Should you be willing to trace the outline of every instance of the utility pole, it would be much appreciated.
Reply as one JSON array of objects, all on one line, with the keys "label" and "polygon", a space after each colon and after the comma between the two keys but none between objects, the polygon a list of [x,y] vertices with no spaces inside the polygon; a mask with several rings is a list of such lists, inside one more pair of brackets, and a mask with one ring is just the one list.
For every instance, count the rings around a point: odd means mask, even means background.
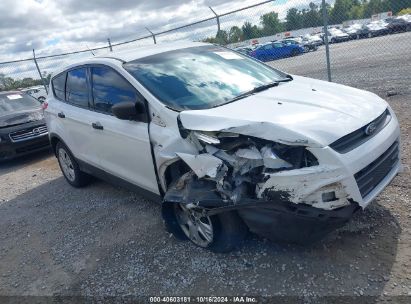
[{"label": "utility pole", "polygon": [[324,33],[324,40],[326,52],[327,71],[328,77],[328,81],[331,82],[332,82],[331,74],[330,59],[329,47],[328,34],[328,15],[326,7],[326,3],[325,0],[322,0],[322,11],[323,15]]},{"label": "utility pole", "polygon": [[147,29],[148,33],[149,31],[152,36],[152,37],[155,45],[156,43],[156,39],[155,34],[146,27],[146,31]]},{"label": "utility pole", "polygon": [[218,29],[217,33],[220,33],[220,22],[219,15],[213,10],[211,6],[209,6],[210,10],[213,12],[216,17],[217,25]]},{"label": "utility pole", "polygon": [[37,70],[42,81],[42,82],[47,94],[48,94],[48,90],[47,86],[46,81],[43,77],[43,75],[42,75],[36,59],[35,52],[34,48],[33,51],[33,59],[35,63]]}]

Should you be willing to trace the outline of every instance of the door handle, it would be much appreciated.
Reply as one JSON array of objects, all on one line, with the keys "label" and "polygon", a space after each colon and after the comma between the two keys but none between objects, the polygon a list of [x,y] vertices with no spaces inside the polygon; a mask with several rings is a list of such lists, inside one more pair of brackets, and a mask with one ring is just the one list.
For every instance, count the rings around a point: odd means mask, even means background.
[{"label": "door handle", "polygon": [[95,129],[102,130],[105,128],[98,122],[95,122],[91,124],[93,125],[91,126]]},{"label": "door handle", "polygon": [[59,118],[65,118],[65,114],[63,112],[59,112],[58,115]]}]

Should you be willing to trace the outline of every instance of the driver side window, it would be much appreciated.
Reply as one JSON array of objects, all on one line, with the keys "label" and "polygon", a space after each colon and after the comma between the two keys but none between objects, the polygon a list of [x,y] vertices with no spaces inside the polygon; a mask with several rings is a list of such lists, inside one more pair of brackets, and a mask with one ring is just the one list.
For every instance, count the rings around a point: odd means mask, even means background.
[{"label": "driver side window", "polygon": [[117,103],[124,102],[135,102],[142,99],[134,87],[124,78],[110,67],[101,66],[91,67],[92,87],[93,101],[95,110],[103,113],[112,114],[111,107]]}]

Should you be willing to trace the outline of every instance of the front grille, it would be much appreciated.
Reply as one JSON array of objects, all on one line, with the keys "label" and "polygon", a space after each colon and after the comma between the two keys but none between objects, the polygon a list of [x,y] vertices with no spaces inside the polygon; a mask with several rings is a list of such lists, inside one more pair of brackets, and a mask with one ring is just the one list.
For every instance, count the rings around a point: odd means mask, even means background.
[{"label": "front grille", "polygon": [[[391,118],[391,115],[388,109],[374,120],[361,128],[339,139],[331,144],[330,147],[336,151],[343,154],[348,152],[354,149],[362,144],[380,132],[389,122]],[[375,124],[375,130],[371,135],[366,133],[366,128],[371,124]]]},{"label": "front grille", "polygon": [[14,132],[10,133],[9,136],[12,142],[18,142],[27,140],[45,135],[48,133],[46,125],[45,124],[43,125],[37,126]]},{"label": "front grille", "polygon": [[387,175],[395,166],[399,160],[399,144],[400,143],[396,142],[379,157],[371,163],[366,167],[361,170],[354,175],[362,197],[366,197]]}]

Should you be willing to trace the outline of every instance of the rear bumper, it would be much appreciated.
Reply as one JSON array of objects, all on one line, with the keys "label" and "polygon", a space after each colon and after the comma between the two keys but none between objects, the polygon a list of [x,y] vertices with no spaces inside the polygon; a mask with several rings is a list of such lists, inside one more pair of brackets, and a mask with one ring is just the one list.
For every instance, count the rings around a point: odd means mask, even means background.
[{"label": "rear bumper", "polygon": [[51,146],[50,145],[48,134],[43,135],[43,136],[24,141],[18,142],[14,142],[9,141],[5,142],[0,142],[0,161],[5,161],[39,151],[47,149]]}]

